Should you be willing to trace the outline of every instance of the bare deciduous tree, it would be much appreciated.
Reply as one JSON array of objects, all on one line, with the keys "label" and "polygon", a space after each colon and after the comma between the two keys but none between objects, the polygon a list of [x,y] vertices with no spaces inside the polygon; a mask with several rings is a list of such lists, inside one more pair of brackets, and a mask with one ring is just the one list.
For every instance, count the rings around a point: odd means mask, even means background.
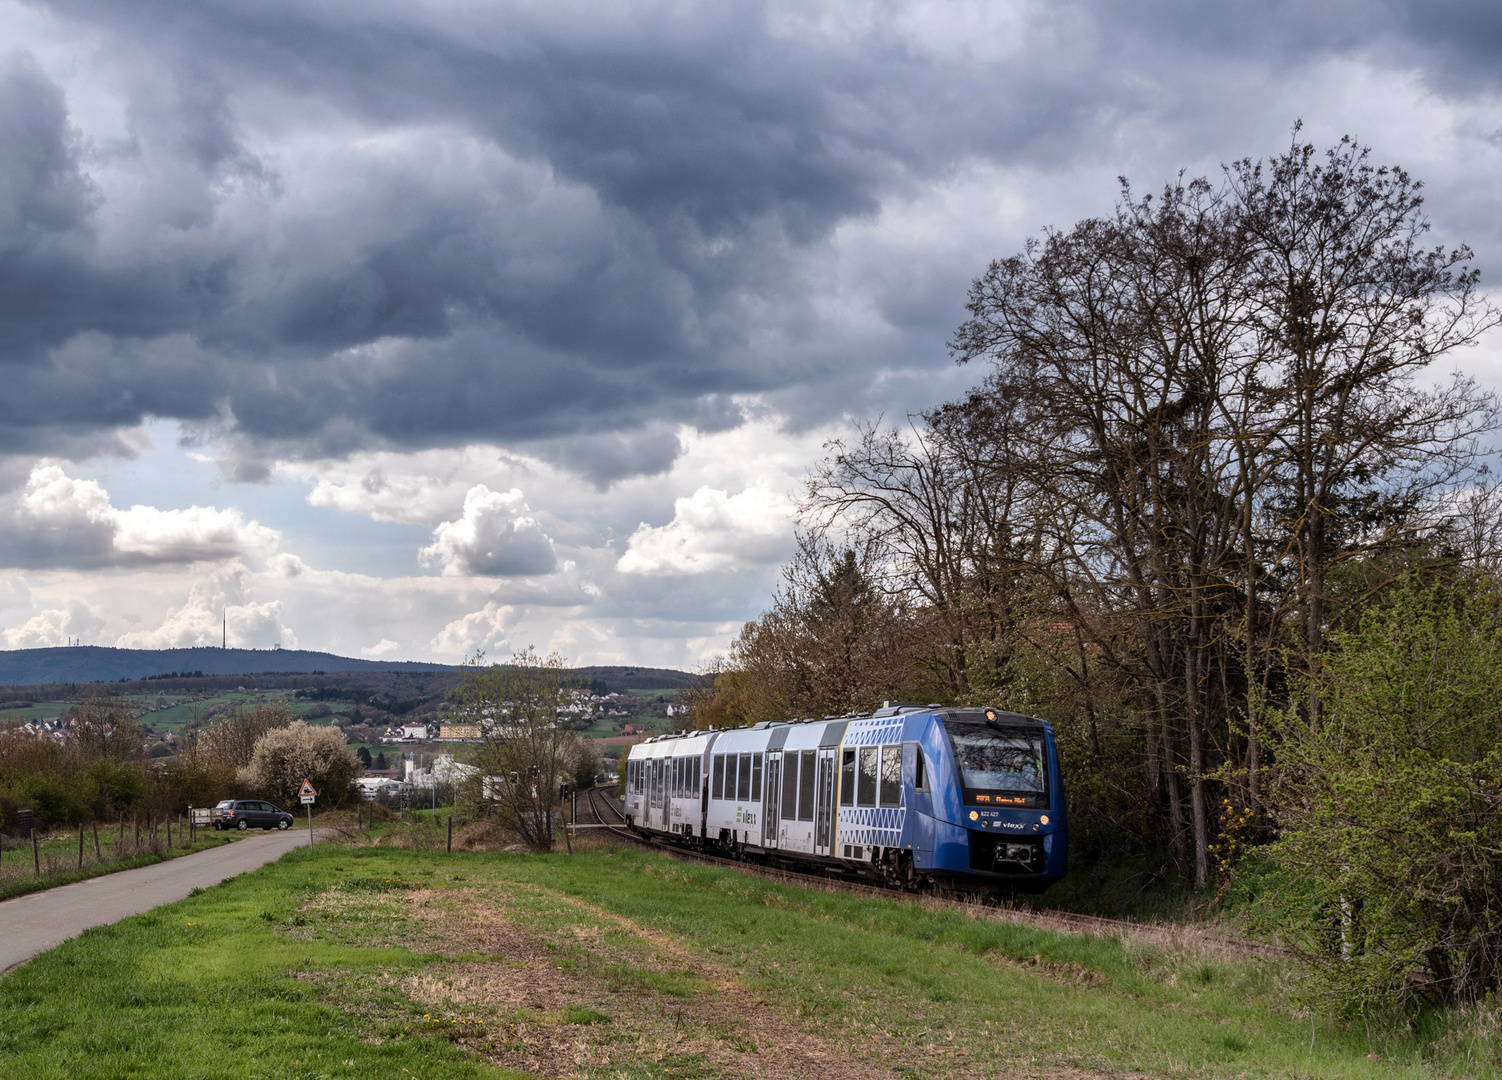
[{"label": "bare deciduous tree", "polygon": [[477,790],[470,795],[493,811],[501,825],[534,851],[547,852],[554,846],[553,814],[560,809],[560,784],[573,780],[584,750],[579,736],[561,723],[560,712],[572,683],[564,658],[555,653],[543,659],[531,648],[516,654],[510,664],[485,666],[479,653],[467,663],[464,679],[452,698],[467,723],[480,727],[482,736],[471,761],[478,769]]},{"label": "bare deciduous tree", "polygon": [[870,544],[861,549],[835,544],[826,536],[803,532],[771,606],[761,618],[745,625],[724,662],[706,676],[705,685],[689,694],[696,726],[742,726],[760,721],[841,714],[862,709],[901,693],[911,680],[911,624],[896,601],[877,584]]},{"label": "bare deciduous tree", "polygon": [[264,736],[271,731],[289,726],[296,718],[288,705],[283,700],[275,700],[250,708],[241,707],[198,735],[196,741],[196,755],[205,760],[240,768],[250,765],[257,745]]}]

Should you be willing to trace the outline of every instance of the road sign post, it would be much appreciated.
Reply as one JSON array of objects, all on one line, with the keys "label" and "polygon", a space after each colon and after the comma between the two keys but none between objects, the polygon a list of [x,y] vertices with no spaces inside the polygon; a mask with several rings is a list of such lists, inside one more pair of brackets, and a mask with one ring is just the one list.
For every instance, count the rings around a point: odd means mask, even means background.
[{"label": "road sign post", "polygon": [[305,779],[298,793],[301,802],[307,806],[310,848],[314,847],[314,836],[311,815],[312,806],[317,794],[309,781]]}]

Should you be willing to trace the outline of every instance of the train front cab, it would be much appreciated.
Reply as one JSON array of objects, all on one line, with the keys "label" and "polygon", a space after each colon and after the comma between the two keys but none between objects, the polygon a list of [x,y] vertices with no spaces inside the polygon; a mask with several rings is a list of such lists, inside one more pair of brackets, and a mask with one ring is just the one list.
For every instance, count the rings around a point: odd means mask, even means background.
[{"label": "train front cab", "polygon": [[993,709],[951,709],[906,717],[904,738],[916,744],[925,759],[923,774],[908,793],[912,807],[905,844],[910,845],[916,873],[1015,892],[1041,892],[1067,872],[1067,807],[1054,737],[1050,725],[1038,719]]}]

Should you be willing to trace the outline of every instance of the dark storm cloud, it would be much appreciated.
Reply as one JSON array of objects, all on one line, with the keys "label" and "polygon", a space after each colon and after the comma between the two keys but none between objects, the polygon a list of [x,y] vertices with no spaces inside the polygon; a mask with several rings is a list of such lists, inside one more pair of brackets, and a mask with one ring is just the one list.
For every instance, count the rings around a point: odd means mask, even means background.
[{"label": "dark storm cloud", "polygon": [[[875,369],[899,361],[915,372],[938,369],[970,267],[950,268],[927,289],[884,297],[882,316],[900,331],[882,353],[854,355],[821,326],[807,268],[838,227],[974,158],[1049,171],[1104,152],[1122,118],[1155,115],[1171,72],[1225,56],[1271,69],[1326,55],[1387,50],[1483,65],[1496,54],[1497,18],[1481,3],[1382,7],[1353,3],[1262,8],[1145,2],[1052,8],[1023,17],[996,59],[932,54],[884,25],[847,39],[777,32],[757,4],[679,10],[497,6],[438,13],[412,4],[62,3],[44,6],[100,46],[100,85],[123,100],[124,139],[82,133],[57,82],[22,53],[0,67],[0,356],[0,455],[106,445],[112,431],[151,415],[181,419],[197,437],[234,446],[232,475],[262,480],[274,455],[338,455],[375,443],[412,448],[482,439],[522,442],[599,483],[667,468],[678,449],[663,420],[719,427],[739,422],[729,397],[748,390],[780,394],[805,421],[859,407]],[[812,341],[808,354],[787,356],[786,341]]]},{"label": "dark storm cloud", "polygon": [[[758,373],[715,361],[745,330],[718,317],[721,298],[843,217],[872,211],[877,175],[891,163],[856,149],[827,126],[809,79],[786,79],[740,52],[765,37],[755,13],[712,26],[678,56],[646,25],[632,42],[551,40],[546,27],[516,27],[520,41],[485,42],[466,32],[356,19],[342,24],[276,8],[61,8],[111,30],[123,53],[166,64],[174,93],[141,91],[129,109],[148,154],[181,156],[210,182],[228,163],[264,179],[263,164],[242,147],[227,88],[267,86],[331,104],[363,125],[456,124],[524,159],[538,159],[598,200],[596,228],[512,269],[504,264],[510,237],[485,223],[496,216],[478,192],[377,192],[361,210],[386,225],[352,241],[336,263],[279,268],[286,287],[264,287],[246,251],[187,245],[173,262],[143,250],[137,265],[106,271],[87,258],[90,205],[41,196],[86,186],[59,91],[34,70],[10,102],[45,146],[47,168],[14,178],[24,205],[67,209],[44,226],[71,231],[75,250],[12,252],[7,266],[30,287],[10,291],[5,359],[37,367],[43,353],[92,330],[115,340],[118,371],[93,362],[87,386],[74,381],[80,365],[55,362],[27,374],[5,418],[9,450],[40,448],[64,427],[122,425],[148,413],[199,421],[229,411],[239,434],[285,452],[288,442],[317,453],[350,449],[363,435],[410,446],[480,437],[511,439],[562,435],[581,426],[635,426],[643,413],[696,411],[695,400],[764,386]],[[561,453],[594,478],[664,467],[661,437],[624,454]],[[328,354],[391,339],[405,340],[405,362],[366,375],[359,356],[329,361]],[[202,347],[173,357],[152,339],[177,331]],[[706,244],[724,242],[730,256],[705,255]]]},{"label": "dark storm cloud", "polygon": [[630,18],[606,7],[549,13],[516,9],[447,17],[401,6],[339,6],[145,3],[60,6],[113,26],[128,39],[149,38],[176,57],[212,58],[228,79],[274,80],[292,91],[318,96],[373,124],[460,120],[589,184],[607,202],[655,219],[686,217],[715,234],[771,212],[814,231],[851,212],[874,209],[872,173],[886,167],[833,125],[810,58],[770,42],[763,16],[755,5],[736,5],[684,18],[666,9]]}]

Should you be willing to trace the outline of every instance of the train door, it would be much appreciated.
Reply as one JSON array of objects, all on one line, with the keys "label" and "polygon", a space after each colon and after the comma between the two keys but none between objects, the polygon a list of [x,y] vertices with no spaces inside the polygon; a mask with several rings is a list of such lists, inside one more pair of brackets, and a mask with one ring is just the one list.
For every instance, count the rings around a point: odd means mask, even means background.
[{"label": "train door", "polygon": [[664,790],[665,758],[653,758],[653,792],[652,803],[654,811],[652,818],[652,827],[661,830],[665,830],[665,809]]},{"label": "train door", "polygon": [[672,758],[660,758],[659,763],[659,796],[660,816],[658,828],[664,831],[670,831],[671,789],[671,774]]},{"label": "train door", "polygon": [[815,821],[815,855],[828,856],[831,851],[833,828],[835,755],[836,751],[821,749],[818,756]]},{"label": "train door", "polygon": [[703,768],[696,771],[700,793],[700,801],[699,820],[697,834],[702,837],[707,836],[708,815],[710,794],[711,767],[712,757],[705,752],[696,762],[697,766],[700,760],[704,763]]},{"label": "train door", "polygon": [[777,846],[777,841],[779,821],[781,752],[773,752],[765,755],[766,760],[763,790],[763,837],[762,846],[772,848]]}]

